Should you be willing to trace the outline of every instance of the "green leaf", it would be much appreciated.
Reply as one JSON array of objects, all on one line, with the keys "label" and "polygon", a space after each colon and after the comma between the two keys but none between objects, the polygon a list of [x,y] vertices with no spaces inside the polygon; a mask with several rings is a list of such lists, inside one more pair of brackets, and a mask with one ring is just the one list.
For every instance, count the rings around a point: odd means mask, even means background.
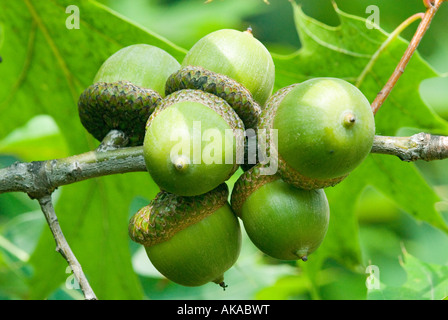
[{"label": "green leaf", "polygon": [[189,49],[197,40],[209,33],[219,29],[232,28],[244,31],[248,26],[243,20],[248,16],[259,15],[271,8],[260,0],[247,0],[243,1],[239,0],[213,1],[204,5],[204,1],[178,1],[166,3],[157,3],[157,1],[137,0],[133,0],[133,5],[129,6],[128,0],[114,0],[109,3],[109,6],[127,16],[132,16],[135,21],[149,28],[158,34],[164,36],[177,44]]},{"label": "green leaf", "polygon": [[436,204],[442,200],[439,197],[435,192],[425,181],[413,164],[403,162],[397,158],[380,155],[370,155],[356,174],[359,178],[363,177],[365,185],[371,185],[380,191],[392,201],[400,208],[411,215],[418,220],[424,221],[448,233],[448,227],[442,216],[436,209]]},{"label": "green leaf", "polygon": [[0,297],[4,294],[6,299],[26,299],[30,288],[28,282],[30,275],[30,267],[28,263],[29,258],[34,249],[45,223],[45,220],[40,210],[36,210],[19,214],[11,219],[6,223],[0,226],[1,233],[0,236],[0,282],[2,285],[0,289]]},{"label": "green leaf", "polygon": [[[293,54],[287,56],[273,55],[276,68],[276,89],[316,77],[335,77],[344,79],[358,86],[370,101],[374,99],[392,73],[407,47],[408,43],[399,37],[391,41],[387,47],[375,58],[375,54],[390,35],[380,29],[367,28],[365,19],[344,13],[335,6],[335,11],[341,23],[335,27],[328,26],[307,16],[297,4],[293,2],[294,17],[302,48]],[[353,270],[363,273],[359,238],[358,221],[354,210],[359,196],[366,187],[371,185],[390,198],[401,208],[417,219],[427,222],[447,232],[448,228],[440,213],[436,211],[435,204],[441,200],[412,164],[402,162],[390,156],[376,155],[369,155],[365,162],[337,186],[325,190],[329,199],[331,215],[328,233],[320,248],[303,264],[298,262],[302,265],[316,288],[318,284],[316,278],[319,270],[328,259],[332,259]],[[416,53],[386,102],[376,116],[376,134],[393,135],[402,127],[412,127],[423,131],[448,134],[448,123],[435,114],[422,100],[418,90],[421,82],[425,79],[438,76],[436,72]],[[319,291],[313,291],[314,297],[319,297]]]},{"label": "green leaf", "polygon": [[1,30],[4,40],[0,45],[2,60],[0,67],[3,84],[0,89],[0,110],[4,119],[14,119],[14,121],[7,121],[0,127],[0,137],[10,132],[18,125],[23,125],[33,116],[40,114],[48,114],[53,117],[69,142],[72,151],[78,153],[86,151],[86,146],[92,147],[95,142],[85,131],[78,120],[77,103],[80,93],[91,83],[97,71],[106,58],[124,46],[139,43],[146,43],[158,46],[173,55],[176,59],[181,60],[185,52],[162,38],[126,20],[109,9],[93,1],[83,0],[78,3],[80,14],[80,29],[68,29],[65,22],[71,16],[64,11],[72,2],[64,0],[37,1],[33,0],[23,0],[21,1],[10,1],[3,6],[0,16]]},{"label": "green leaf", "polygon": [[[415,257],[404,251],[403,256],[402,266],[406,273],[407,277],[405,282],[399,287],[386,286],[382,283],[380,284],[380,288],[369,290],[368,299],[375,300],[438,300],[445,299],[448,295],[448,266],[444,266],[432,264],[421,261]],[[381,268],[380,271],[379,280],[381,280]]]},{"label": "green leaf", "polygon": [[[379,48],[388,38],[388,34],[380,29],[371,29],[367,28],[365,19],[345,13],[334,7],[341,23],[336,27],[328,26],[305,15],[299,6],[293,2],[294,15],[299,36],[303,47],[294,54],[287,56],[274,56],[276,68],[276,84],[277,88],[316,77],[334,77],[341,78],[356,84]],[[376,119],[377,134],[388,135],[394,135],[400,127],[413,127],[432,132],[448,133],[448,124],[425,105],[419,94],[419,86],[424,79],[437,77],[437,74],[416,52],[388,99],[377,114]],[[364,79],[358,84],[360,89],[371,102],[387,81],[407,48],[408,43],[401,38],[395,38],[367,71]]]},{"label": "green leaf", "polygon": [[12,132],[4,139],[0,141],[0,153],[7,154],[13,154],[17,157],[26,162],[44,160],[53,158],[60,158],[68,156],[67,146],[58,127],[52,118],[47,115],[40,115],[33,118],[23,127],[18,128]]}]

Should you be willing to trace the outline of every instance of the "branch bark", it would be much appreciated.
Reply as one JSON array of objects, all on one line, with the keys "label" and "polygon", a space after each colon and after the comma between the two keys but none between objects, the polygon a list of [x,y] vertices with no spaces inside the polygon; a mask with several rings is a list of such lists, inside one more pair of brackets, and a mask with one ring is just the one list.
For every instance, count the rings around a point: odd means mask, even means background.
[{"label": "branch bark", "polygon": [[[38,199],[53,192],[57,187],[101,176],[131,172],[143,172],[147,171],[143,155],[143,147],[139,146],[100,151],[92,151],[62,159],[24,163],[16,163],[6,168],[0,169],[0,193],[11,192],[24,192],[34,199]],[[405,161],[414,161],[421,160],[428,161],[439,160],[448,158],[448,136],[438,136],[425,133],[420,133],[409,137],[376,136],[371,153],[394,155]]]},{"label": "branch bark", "polygon": [[37,199],[47,194],[51,194],[57,187],[88,179],[107,175],[140,171],[146,171],[146,166],[143,157],[143,147],[130,147],[103,151],[93,151],[61,159],[23,163],[18,162],[6,168],[0,169],[0,194],[6,192],[26,192],[32,199]]},{"label": "branch bark", "polygon": [[400,158],[401,160],[410,162],[413,161],[422,160],[427,161],[440,160],[448,158],[448,136],[440,136],[423,133],[419,133],[409,137],[376,136],[374,144],[371,152],[376,153],[394,155]]}]

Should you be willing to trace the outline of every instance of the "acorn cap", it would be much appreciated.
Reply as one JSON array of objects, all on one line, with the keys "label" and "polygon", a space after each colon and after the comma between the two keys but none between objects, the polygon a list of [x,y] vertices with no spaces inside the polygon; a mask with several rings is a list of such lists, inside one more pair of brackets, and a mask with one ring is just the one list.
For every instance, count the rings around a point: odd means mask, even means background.
[{"label": "acorn cap", "polygon": [[189,197],[185,197],[162,191],[157,194],[156,198],[152,200],[149,204],[138,211],[131,219],[129,223],[129,234],[131,239],[136,242],[148,247],[168,240],[178,232],[200,221],[214,212],[226,204],[229,193],[228,186],[224,183],[213,190],[201,195]]},{"label": "acorn cap", "polygon": [[214,72],[198,66],[187,66],[174,73],[168,78],[165,89],[167,95],[179,90],[186,89],[196,89],[211,93],[225,100],[236,112],[243,122],[246,129],[251,128],[255,128],[261,113],[261,108],[253,98],[251,93],[244,86],[228,76]]},{"label": "acorn cap", "polygon": [[88,132],[92,134],[96,139],[100,141],[113,129],[122,131],[129,137],[130,145],[139,145],[143,143],[145,132],[145,125],[150,115],[161,100],[161,96],[154,90],[137,86],[128,81],[119,81],[111,83],[99,82],[88,87],[80,96],[78,103],[78,109],[81,122]]},{"label": "acorn cap", "polygon": [[244,204],[247,198],[254,192],[259,188],[268,183],[277,180],[281,178],[278,174],[272,175],[263,175],[260,170],[263,166],[262,164],[258,163],[240,176],[234,185],[231,196],[231,206],[235,213],[241,218],[241,211]]},{"label": "acorn cap", "polygon": [[[271,160],[271,165],[278,166],[278,170],[281,177],[284,181],[298,188],[306,189],[307,190],[324,188],[336,185],[346,178],[348,174],[343,176],[329,179],[310,178],[302,174],[290,166],[287,163],[278,152],[278,146],[271,142],[271,136],[270,131],[273,127],[273,122],[279,105],[287,94],[299,84],[293,84],[279,90],[273,95],[271,96],[261,114],[257,128],[257,132],[263,129],[266,130],[266,157]],[[281,139],[281,133],[279,133],[279,139]]]}]

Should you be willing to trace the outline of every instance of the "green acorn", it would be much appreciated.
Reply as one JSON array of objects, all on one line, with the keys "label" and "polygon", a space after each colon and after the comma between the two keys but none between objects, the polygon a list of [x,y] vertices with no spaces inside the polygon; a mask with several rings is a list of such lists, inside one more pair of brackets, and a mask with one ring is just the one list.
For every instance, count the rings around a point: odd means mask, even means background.
[{"label": "green acorn", "polygon": [[200,66],[207,70],[229,77],[244,86],[251,94],[256,102],[262,107],[272,92],[275,80],[275,66],[272,57],[269,52],[263,44],[253,36],[251,28],[242,32],[237,30],[229,29],[223,29],[210,33],[202,38],[190,49],[182,62],[182,67],[191,66]]},{"label": "green acorn", "polygon": [[82,124],[97,140],[102,141],[108,132],[114,129],[123,131],[128,136],[130,145],[140,145],[143,141],[146,121],[157,105],[165,94],[165,84],[168,76],[179,69],[180,65],[173,57],[163,50],[154,46],[143,44],[137,44],[120,49],[105,61],[96,74],[93,84],[84,90],[79,99],[78,104],[79,115]]},{"label": "green acorn", "polygon": [[356,87],[344,80],[333,78],[315,78],[299,84],[294,84],[279,90],[271,97],[262,113],[258,127],[258,133],[265,129],[269,140],[272,133],[277,133],[278,141],[277,145],[268,140],[267,146],[267,153],[273,164],[277,164],[279,173],[283,180],[297,187],[307,189],[318,189],[336,185],[340,182],[365,159],[370,152],[375,134],[375,128],[374,117],[367,99]]},{"label": "green acorn", "polygon": [[226,101],[212,94],[198,90],[187,89],[174,92],[165,98],[148,119],[144,141],[144,157],[149,174],[162,190],[183,196],[191,196],[203,194],[215,188],[231,177],[239,166],[237,159],[239,150],[243,153],[243,139],[244,125],[239,117]]},{"label": "green acorn", "polygon": [[322,189],[306,190],[297,188],[283,181],[279,175],[264,175],[261,169],[262,165],[258,164],[240,176],[234,186],[231,198],[231,204],[234,211],[241,219],[248,236],[258,249],[264,253],[274,258],[284,260],[295,260],[300,259],[304,260],[320,246],[324,239],[329,225],[329,206],[325,193]]},{"label": "green acorn", "polygon": [[225,288],[224,274],[236,261],[239,255],[241,247],[241,231],[238,219],[233,212],[227,200],[229,192],[226,184],[222,184],[213,190],[205,194],[192,197],[183,197],[161,191],[150,204],[137,212],[131,219],[129,225],[129,234],[132,240],[143,245],[150,260],[156,269],[173,282],[186,286],[199,286],[210,282],[214,282]]}]

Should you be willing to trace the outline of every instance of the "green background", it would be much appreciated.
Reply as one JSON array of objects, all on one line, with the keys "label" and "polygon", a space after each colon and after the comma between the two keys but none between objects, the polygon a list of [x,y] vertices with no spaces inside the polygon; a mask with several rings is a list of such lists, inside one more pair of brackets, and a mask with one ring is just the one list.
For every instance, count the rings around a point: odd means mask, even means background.
[{"label": "green background", "polygon": [[[336,1],[339,10],[328,0],[299,1],[271,0],[269,6],[261,0],[216,0],[207,4],[202,1],[146,1],[142,0],[78,1],[81,21],[79,30],[66,28],[66,7],[73,2],[60,0],[0,0],[0,82],[0,168],[18,161],[48,160],[85,152],[99,145],[82,127],[77,117],[77,97],[89,85],[102,62],[121,47],[136,43],[147,43],[159,46],[181,61],[187,50],[202,36],[221,28],[245,29],[250,26],[255,34],[272,53],[276,67],[276,89],[317,76],[335,76],[355,83],[372,55],[398,25],[412,14],[424,11],[422,1],[399,0],[393,1]],[[405,163],[391,156],[371,155],[348,179],[336,187],[326,190],[331,209],[330,227],[325,241],[306,263],[278,261],[263,255],[244,237],[242,252],[236,264],[226,274],[226,292],[212,283],[196,288],[181,287],[163,278],[150,264],[140,246],[130,241],[127,235],[127,223],[131,215],[156,195],[157,187],[145,172],[99,178],[63,187],[53,195],[62,229],[98,297],[102,299],[442,299],[448,295],[448,249],[447,225],[448,161]],[[55,244],[37,203],[20,194],[0,194],[0,299],[82,299],[65,261],[55,250]],[[407,135],[418,132],[448,135],[448,60],[448,4],[444,4],[400,81],[376,117],[377,135]],[[395,67],[416,27],[415,22],[382,53],[360,85],[361,90],[371,102]],[[380,10],[380,30],[365,28],[366,8],[376,4]],[[367,290],[368,265],[378,266],[380,289]],[[232,187],[237,175],[227,183]]]}]

